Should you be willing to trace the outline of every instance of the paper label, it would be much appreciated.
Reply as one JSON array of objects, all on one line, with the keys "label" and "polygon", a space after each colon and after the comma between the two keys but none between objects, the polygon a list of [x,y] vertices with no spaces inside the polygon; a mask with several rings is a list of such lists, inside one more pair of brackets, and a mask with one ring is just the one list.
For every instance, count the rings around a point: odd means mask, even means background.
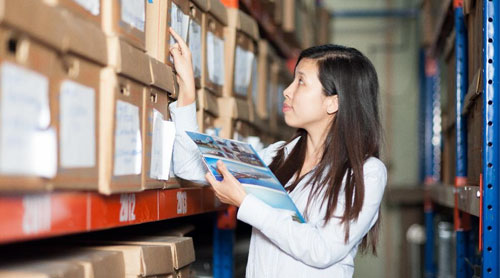
[{"label": "paper label", "polygon": [[243,96],[247,96],[248,87],[250,83],[251,77],[251,71],[252,65],[254,58],[254,54],[251,52],[245,50],[239,46],[236,47],[235,62],[234,87],[236,94]]},{"label": "paper label", "polygon": [[[189,15],[183,13],[181,9],[180,10],[176,4],[172,2],[172,6],[170,16],[171,14],[171,27],[181,36],[184,41],[187,41],[188,32],[190,19]],[[175,40],[172,35],[171,37],[170,35],[170,45],[171,45],[175,44]]]},{"label": "paper label", "polygon": [[195,20],[190,20],[189,35],[189,47],[191,51],[192,55],[193,65],[194,77],[201,77],[202,67],[202,38],[201,27]]},{"label": "paper label", "polygon": [[66,79],[61,85],[60,100],[60,137],[61,167],[67,168],[94,167],[96,163],[95,122],[95,93],[94,89]]},{"label": "paper label", "polygon": [[224,85],[225,68],[224,63],[225,63],[224,54],[224,41],[213,34],[212,32],[208,31],[207,34],[207,52],[206,54],[207,60],[208,76],[211,82],[220,86]]},{"label": "paper label", "polygon": [[140,127],[139,107],[124,101],[117,100],[116,104],[115,127],[114,170],[114,176],[127,175],[137,175],[141,173],[142,161],[142,143]]},{"label": "paper label", "polygon": [[170,172],[170,167],[174,141],[175,137],[175,124],[170,121],[164,121],[162,114],[155,109],[153,109],[153,128],[152,151],[151,160],[150,177],[154,179],[164,180],[168,180]]},{"label": "paper label", "polygon": [[75,2],[91,13],[91,14],[95,16],[99,15],[100,11],[100,0],[72,0]]},{"label": "paper label", "polygon": [[50,231],[51,229],[52,202],[50,194],[38,194],[34,195],[24,195],[22,199],[23,207],[24,210],[22,220],[22,229],[24,234],[36,234],[42,232]]},{"label": "paper label", "polygon": [[121,0],[121,19],[126,23],[143,32],[144,32],[145,18],[145,5],[144,1],[140,0]]},{"label": "paper label", "polygon": [[48,128],[50,123],[50,113],[48,91],[48,78],[38,73],[7,62],[1,65],[1,105],[0,158],[0,172],[12,175],[32,175],[46,177],[54,177],[57,166],[57,150],[56,143],[57,138],[54,131]]},{"label": "paper label", "polygon": [[282,116],[283,114],[282,108],[283,106],[284,101],[284,97],[283,93],[284,89],[285,88],[283,84],[278,84],[277,92],[278,94],[278,101],[277,106],[278,104],[278,114]]}]

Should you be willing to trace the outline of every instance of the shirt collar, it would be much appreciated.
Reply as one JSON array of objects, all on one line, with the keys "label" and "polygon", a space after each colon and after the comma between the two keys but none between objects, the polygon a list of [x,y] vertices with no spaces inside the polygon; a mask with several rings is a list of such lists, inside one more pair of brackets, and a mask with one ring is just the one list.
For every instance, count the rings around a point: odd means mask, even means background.
[{"label": "shirt collar", "polygon": [[293,149],[301,137],[302,136],[300,136],[296,138],[289,143],[285,146],[285,155],[288,156],[289,154]]}]

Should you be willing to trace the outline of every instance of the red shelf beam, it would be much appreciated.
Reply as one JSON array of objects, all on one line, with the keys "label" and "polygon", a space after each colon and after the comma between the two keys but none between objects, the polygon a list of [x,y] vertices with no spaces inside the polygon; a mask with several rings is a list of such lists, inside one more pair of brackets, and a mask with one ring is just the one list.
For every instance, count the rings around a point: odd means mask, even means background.
[{"label": "red shelf beam", "polygon": [[108,196],[93,192],[59,192],[30,194],[0,195],[0,243],[5,243],[50,237],[74,233],[91,231],[156,221],[210,212],[227,208],[219,202],[210,188],[206,187],[187,188],[156,190],[149,190],[142,192],[118,194]]}]

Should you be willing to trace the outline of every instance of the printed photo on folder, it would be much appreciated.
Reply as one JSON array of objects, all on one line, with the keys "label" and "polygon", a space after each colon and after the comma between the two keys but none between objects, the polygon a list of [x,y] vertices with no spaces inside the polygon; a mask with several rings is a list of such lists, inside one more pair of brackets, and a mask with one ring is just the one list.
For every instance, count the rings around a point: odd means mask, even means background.
[{"label": "printed photo on folder", "polygon": [[305,220],[282,185],[272,172],[262,160],[254,149],[250,144],[238,141],[219,138],[200,133],[185,131],[199,148],[205,163],[210,171],[219,182],[223,179],[222,175],[218,172],[216,164],[218,160],[222,160],[228,169],[243,186],[248,194],[252,194],[274,208],[288,210],[294,213],[294,219],[305,224]]}]

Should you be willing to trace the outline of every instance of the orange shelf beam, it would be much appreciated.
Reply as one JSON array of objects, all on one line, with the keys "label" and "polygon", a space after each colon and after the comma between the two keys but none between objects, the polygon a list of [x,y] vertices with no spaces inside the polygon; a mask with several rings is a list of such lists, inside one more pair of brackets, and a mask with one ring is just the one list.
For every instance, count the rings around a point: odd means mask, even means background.
[{"label": "orange shelf beam", "polygon": [[59,192],[27,194],[0,195],[0,243],[5,243],[44,238],[75,233],[93,231],[181,217],[221,210],[227,207],[219,202],[210,188],[206,187],[192,187],[188,188],[150,190],[134,193],[117,194],[108,196],[93,192]]}]

